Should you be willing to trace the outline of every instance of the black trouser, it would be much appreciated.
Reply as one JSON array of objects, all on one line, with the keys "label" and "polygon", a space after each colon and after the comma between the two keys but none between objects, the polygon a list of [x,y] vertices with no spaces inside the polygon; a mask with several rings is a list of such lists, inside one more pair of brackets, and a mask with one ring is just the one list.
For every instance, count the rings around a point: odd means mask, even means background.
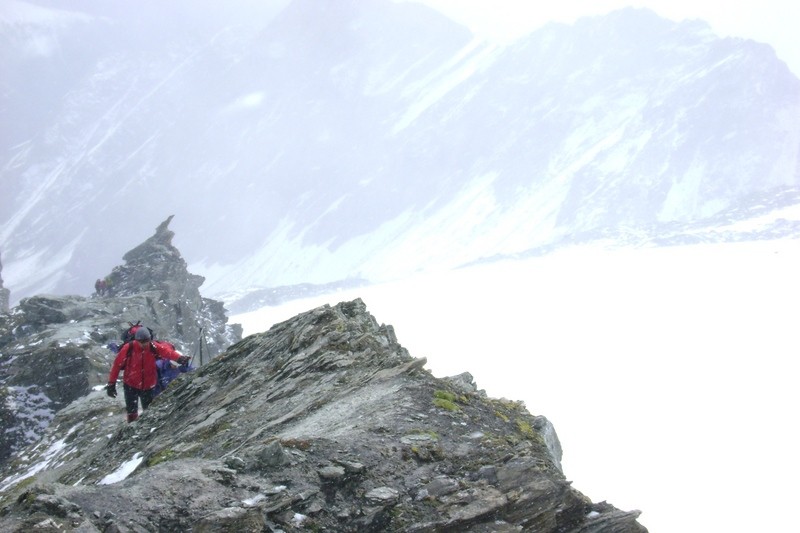
[{"label": "black trouser", "polygon": [[153,399],[153,389],[145,390],[134,388],[124,383],[123,387],[127,413],[130,415],[138,414],[138,400],[141,399],[142,407],[143,409],[147,409]]}]

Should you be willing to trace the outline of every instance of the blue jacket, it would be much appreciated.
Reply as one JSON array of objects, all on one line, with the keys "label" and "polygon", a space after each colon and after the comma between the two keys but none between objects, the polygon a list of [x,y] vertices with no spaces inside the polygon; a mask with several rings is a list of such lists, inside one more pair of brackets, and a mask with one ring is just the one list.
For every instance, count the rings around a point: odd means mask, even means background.
[{"label": "blue jacket", "polygon": [[156,363],[158,378],[156,386],[154,390],[154,397],[164,391],[169,383],[181,374],[194,370],[194,368],[188,364],[179,366],[172,364],[172,361],[165,359],[158,359]]}]

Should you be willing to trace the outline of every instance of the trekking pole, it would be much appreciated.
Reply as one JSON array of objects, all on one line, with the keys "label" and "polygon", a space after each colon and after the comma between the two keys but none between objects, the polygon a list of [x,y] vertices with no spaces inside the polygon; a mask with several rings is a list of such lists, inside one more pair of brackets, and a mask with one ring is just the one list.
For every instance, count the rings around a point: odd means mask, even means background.
[{"label": "trekking pole", "polygon": [[204,334],[201,339],[201,346],[205,346],[206,350],[206,355],[209,359],[209,363],[210,362],[212,357],[211,352],[208,348],[208,344]]},{"label": "trekking pole", "polygon": [[203,366],[203,352],[202,348],[203,344],[203,328],[200,328],[199,348],[200,360],[200,366]]},{"label": "trekking pole", "polygon": [[197,348],[196,346],[193,350],[192,355],[187,365],[187,366],[191,366],[191,364],[193,361],[197,353]]}]

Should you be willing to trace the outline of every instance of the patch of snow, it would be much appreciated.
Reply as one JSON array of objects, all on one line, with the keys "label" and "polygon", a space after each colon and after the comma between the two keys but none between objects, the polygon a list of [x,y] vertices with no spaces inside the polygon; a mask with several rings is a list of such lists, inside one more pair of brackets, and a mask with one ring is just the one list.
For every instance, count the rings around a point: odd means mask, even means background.
[{"label": "patch of snow", "polygon": [[406,90],[404,96],[414,98],[405,113],[395,125],[391,131],[395,135],[410,125],[424,112],[462,83],[493,62],[502,48],[496,45],[491,45],[482,39],[476,38],[469,43],[448,62],[427,77],[412,85]]},{"label": "patch of snow", "polygon": [[246,506],[251,507],[266,499],[266,496],[262,494],[259,494],[253,497],[241,501]]},{"label": "patch of snow", "polygon": [[663,203],[662,211],[658,215],[659,221],[682,220],[687,220],[697,209],[699,192],[706,174],[706,170],[701,163],[693,162],[689,168],[681,175],[675,178]]},{"label": "patch of snow", "polygon": [[99,485],[105,485],[117,483],[127,478],[143,461],[143,457],[140,452],[136,452],[131,459],[120,465],[115,471],[108,475],[98,482]]},{"label": "patch of snow", "polygon": [[5,478],[0,485],[0,492],[4,491],[25,479],[30,477],[54,464],[56,460],[61,458],[66,452],[70,452],[66,448],[65,443],[67,438],[83,424],[79,423],[68,430],[64,437],[52,443],[48,448],[41,456],[41,460],[37,463],[31,466],[23,473]]},{"label": "patch of snow", "polygon": [[798,204],[771,211],[764,215],[745,220],[738,221],[728,225],[720,226],[716,229],[719,231],[732,231],[743,232],[756,231],[764,228],[772,224],[781,219],[796,221],[800,221],[800,204]]},{"label": "patch of snow", "polygon": [[48,427],[54,416],[54,412],[51,407],[53,401],[35,386],[22,387],[18,386],[10,386],[6,399],[6,405],[9,411],[13,412],[20,425],[9,430],[21,431],[27,443],[32,443],[39,439],[44,430]]},{"label": "patch of snow", "polygon": [[285,485],[277,485],[266,491],[268,495],[269,494],[272,495],[277,494],[281,492],[285,492],[287,490],[287,486]]},{"label": "patch of snow", "polygon": [[223,108],[222,112],[232,112],[255,108],[261,106],[266,96],[266,92],[261,91],[257,92],[254,92],[241,96]]}]

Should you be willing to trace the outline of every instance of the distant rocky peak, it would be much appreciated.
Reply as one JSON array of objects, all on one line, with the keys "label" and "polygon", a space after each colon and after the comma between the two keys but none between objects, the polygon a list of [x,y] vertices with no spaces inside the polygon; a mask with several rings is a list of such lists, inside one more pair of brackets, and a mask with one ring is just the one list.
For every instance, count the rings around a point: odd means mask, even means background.
[{"label": "distant rocky peak", "polygon": [[174,215],[171,215],[157,227],[154,235],[122,256],[126,264],[115,267],[106,279],[108,286],[108,296],[129,296],[152,290],[167,290],[170,296],[188,297],[199,297],[199,288],[205,280],[202,276],[189,273],[186,262],[172,242],[175,233],[167,228]]},{"label": "distant rocky peak", "polygon": [[172,244],[172,240],[175,234],[168,227],[175,215],[171,215],[157,227],[154,235],[146,240],[141,244],[129,251],[123,256],[123,260],[129,263],[146,262],[158,257],[154,254],[160,255],[166,253],[174,256],[180,259],[180,253]]}]

